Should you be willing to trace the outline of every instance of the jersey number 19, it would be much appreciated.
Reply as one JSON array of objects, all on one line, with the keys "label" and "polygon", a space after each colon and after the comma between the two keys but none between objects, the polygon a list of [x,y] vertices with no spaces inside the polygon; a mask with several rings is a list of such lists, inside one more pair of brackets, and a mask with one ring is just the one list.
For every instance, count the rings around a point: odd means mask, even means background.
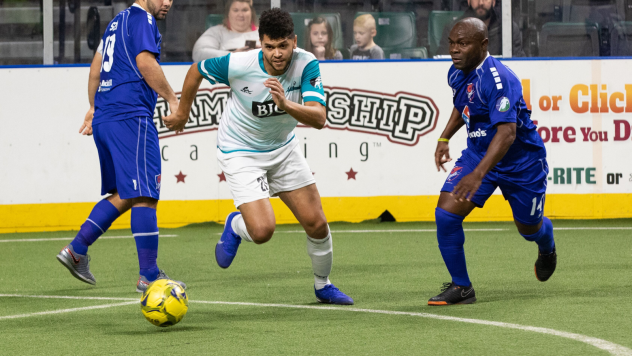
[{"label": "jersey number 19", "polygon": [[[103,49],[103,56],[102,60],[101,71],[106,70],[104,71],[109,72],[112,68],[114,59],[114,48],[116,41],[116,35],[114,34],[107,37]],[[105,60],[107,56],[107,61]]]}]

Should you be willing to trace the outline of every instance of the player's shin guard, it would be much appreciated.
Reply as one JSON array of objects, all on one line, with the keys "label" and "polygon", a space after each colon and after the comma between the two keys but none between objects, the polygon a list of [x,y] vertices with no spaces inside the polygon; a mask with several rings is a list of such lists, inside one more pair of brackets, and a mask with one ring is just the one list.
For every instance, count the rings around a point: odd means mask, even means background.
[{"label": "player's shin guard", "polygon": [[437,230],[437,237],[440,250],[445,263],[452,278],[452,282],[457,285],[468,287],[471,283],[467,272],[465,256],[463,247],[465,239],[462,223],[465,217],[450,213],[438,207],[435,211]]},{"label": "player's shin guard", "polygon": [[131,213],[131,226],[133,235],[136,242],[140,271],[140,275],[144,276],[149,282],[154,281],[158,277],[159,271],[156,261],[157,259],[159,235],[157,224],[156,210],[148,207],[133,207]]},{"label": "player's shin guard", "polygon": [[120,213],[113,204],[106,199],[103,199],[95,205],[86,221],[84,222],[74,240],[70,243],[77,254],[84,255],[87,253],[88,247],[94,243],[111,225],[120,215]]},{"label": "player's shin guard", "polygon": [[240,215],[235,216],[231,222],[231,226],[234,232],[240,237],[244,240],[249,242],[253,242],[253,241],[247,230],[244,219],[242,214],[238,214]]},{"label": "player's shin guard", "polygon": [[330,283],[328,276],[330,275],[333,261],[333,249],[331,232],[329,231],[327,236],[323,239],[315,239],[307,236],[307,251],[312,261],[312,266],[315,279],[315,289],[320,290]]},{"label": "player's shin guard", "polygon": [[521,234],[527,241],[531,241],[535,242],[538,246],[540,251],[544,254],[548,254],[554,251],[555,247],[552,222],[546,217],[543,217],[542,225],[539,231],[531,235],[527,235]]}]

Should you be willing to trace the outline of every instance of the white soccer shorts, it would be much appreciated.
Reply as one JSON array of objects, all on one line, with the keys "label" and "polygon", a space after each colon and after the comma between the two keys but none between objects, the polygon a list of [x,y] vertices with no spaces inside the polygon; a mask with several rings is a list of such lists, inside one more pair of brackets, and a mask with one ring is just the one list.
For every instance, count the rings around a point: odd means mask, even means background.
[{"label": "white soccer shorts", "polygon": [[282,192],[293,191],[316,182],[313,175],[298,145],[298,140],[294,139],[289,144],[274,151],[261,153],[243,152],[222,153],[219,149],[217,155],[219,165],[225,176],[233,197],[234,203],[237,208],[242,204],[275,196]]}]

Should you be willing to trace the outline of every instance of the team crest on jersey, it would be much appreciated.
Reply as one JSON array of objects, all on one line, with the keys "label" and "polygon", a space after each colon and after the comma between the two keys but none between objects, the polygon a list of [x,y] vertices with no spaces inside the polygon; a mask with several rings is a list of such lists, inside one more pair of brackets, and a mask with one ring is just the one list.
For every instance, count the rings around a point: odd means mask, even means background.
[{"label": "team crest on jersey", "polygon": [[468,85],[467,83],[467,94],[469,102],[472,103],[473,101],[475,90],[473,83],[469,83]]},{"label": "team crest on jersey", "polygon": [[322,89],[322,80],[320,76],[316,78],[310,80],[310,84],[315,88],[318,89]]},{"label": "team crest on jersey", "polygon": [[159,191],[160,191],[161,187],[161,174],[155,176],[156,184],[156,190]]},{"label": "team crest on jersey", "polygon": [[447,182],[451,182],[455,179],[460,175],[462,171],[462,167],[456,166],[452,169],[452,170],[448,176],[447,181]]},{"label": "team crest on jersey", "polygon": [[468,106],[466,105],[462,113],[462,118],[464,121],[469,132],[470,122],[470,111]]},{"label": "team crest on jersey", "polygon": [[497,100],[496,107],[496,109],[500,112],[505,112],[509,110],[510,106],[510,102],[508,98],[506,97],[501,97],[501,98]]}]

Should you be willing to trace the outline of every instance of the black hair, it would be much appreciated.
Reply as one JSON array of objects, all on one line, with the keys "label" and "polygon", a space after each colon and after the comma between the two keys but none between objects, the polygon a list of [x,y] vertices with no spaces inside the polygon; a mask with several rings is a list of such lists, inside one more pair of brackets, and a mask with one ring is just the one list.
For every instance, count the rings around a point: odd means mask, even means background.
[{"label": "black hair", "polygon": [[274,8],[269,10],[263,11],[259,20],[259,34],[260,40],[263,40],[264,35],[266,35],[272,40],[279,40],[294,37],[294,25],[290,14],[286,11],[276,8]]}]

